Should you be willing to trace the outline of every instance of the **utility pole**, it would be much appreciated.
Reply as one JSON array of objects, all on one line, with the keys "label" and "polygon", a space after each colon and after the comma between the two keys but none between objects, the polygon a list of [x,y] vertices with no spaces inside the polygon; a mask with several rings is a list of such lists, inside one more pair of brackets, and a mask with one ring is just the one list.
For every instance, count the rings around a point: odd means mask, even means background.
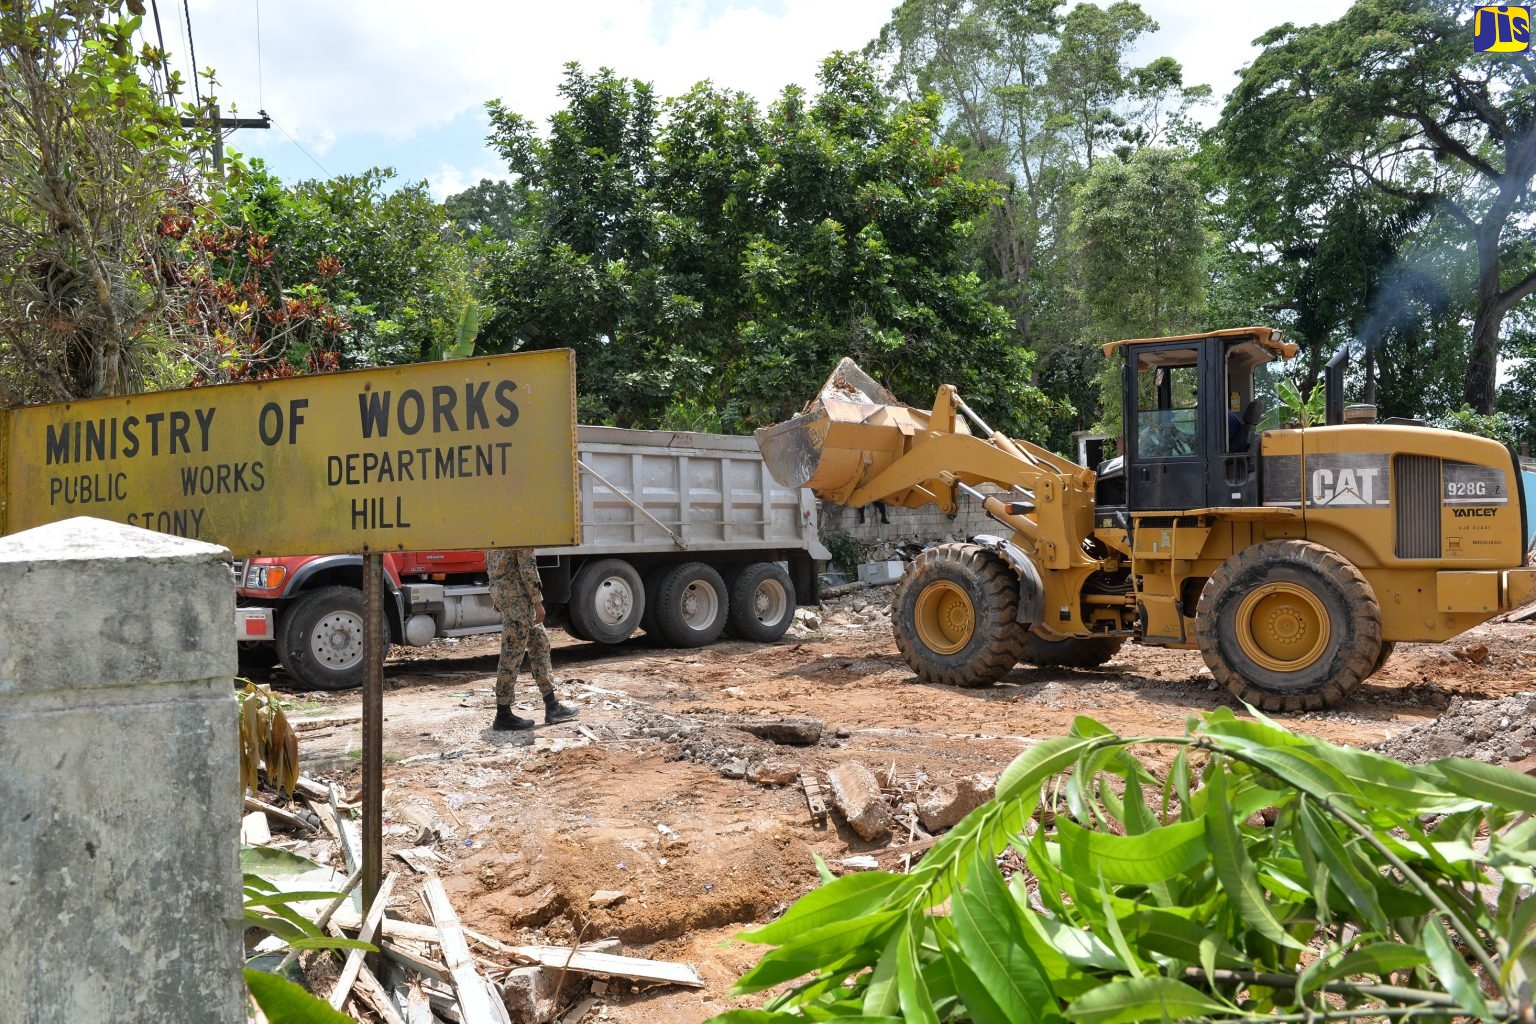
[{"label": "utility pole", "polygon": [[223,178],[223,130],[246,128],[270,129],[270,117],[263,111],[258,111],[259,118],[221,117],[219,105],[213,104],[211,110],[211,117],[206,118],[187,116],[181,116],[180,121],[182,127],[189,128],[211,125],[217,129],[213,147],[213,156],[217,174]]}]

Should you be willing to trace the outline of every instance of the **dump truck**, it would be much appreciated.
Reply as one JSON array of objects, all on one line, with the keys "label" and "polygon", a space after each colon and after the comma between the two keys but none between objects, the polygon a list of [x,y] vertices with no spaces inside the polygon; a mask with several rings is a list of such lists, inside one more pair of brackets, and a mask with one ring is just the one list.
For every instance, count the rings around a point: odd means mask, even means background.
[{"label": "dump truck", "polygon": [[[724,633],[761,643],[777,640],[792,622],[796,605],[818,600],[816,563],[832,557],[818,537],[815,501],[804,490],[774,485],[753,438],[683,431],[646,431],[582,425],[577,432],[581,538],[575,546],[535,549],[551,625],[559,625],[578,639],[617,645],[640,629],[669,647],[699,647],[713,642]],[[281,663],[290,674],[316,690],[360,686],[363,668],[362,559],[356,555],[292,555],[238,560],[236,627],[240,665],[248,671]],[[391,642],[420,647],[436,639],[499,632],[502,620],[491,602],[482,551],[407,551],[385,553],[386,624]]]},{"label": "dump truck", "polygon": [[1111,342],[1102,351],[1120,362],[1124,451],[1094,470],[990,428],[949,384],[939,388],[929,411],[906,406],[849,360],[842,362],[804,413],[756,433],[769,468],[780,484],[808,488],[822,499],[858,507],[874,501],[955,511],[960,500],[979,501],[1003,531],[926,550],[906,567],[893,600],[895,642],[908,665],[923,681],[973,687],[991,684],[1019,663],[1088,667],[1110,661],[1125,642],[1200,651],[1218,683],[1249,704],[1271,712],[1315,709],[1342,702],[1382,665],[1397,642],[1444,641],[1536,595],[1536,569],[1526,567],[1533,515],[1515,453],[1494,441],[1406,420],[1346,422],[1343,388],[1347,349],[1333,356],[1325,374],[1326,413],[1323,424],[1264,427],[1259,380],[1298,350],[1275,330],[1253,326],[1190,335]]}]

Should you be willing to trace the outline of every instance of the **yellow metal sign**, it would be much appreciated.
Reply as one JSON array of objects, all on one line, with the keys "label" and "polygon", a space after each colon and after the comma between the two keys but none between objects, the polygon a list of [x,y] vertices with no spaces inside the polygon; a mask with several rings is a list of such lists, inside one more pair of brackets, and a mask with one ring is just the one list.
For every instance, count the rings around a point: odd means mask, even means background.
[{"label": "yellow metal sign", "polygon": [[573,545],[579,537],[575,458],[574,352],[550,350],[21,408],[0,416],[0,534],[78,516],[91,516],[224,545],[240,555]]}]

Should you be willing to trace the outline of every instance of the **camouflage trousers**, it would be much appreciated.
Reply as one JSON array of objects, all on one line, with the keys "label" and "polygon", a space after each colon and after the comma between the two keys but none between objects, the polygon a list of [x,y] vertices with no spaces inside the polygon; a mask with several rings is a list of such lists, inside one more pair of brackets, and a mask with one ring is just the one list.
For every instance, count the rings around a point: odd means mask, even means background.
[{"label": "camouflage trousers", "polygon": [[493,587],[493,600],[503,616],[502,642],[497,670],[495,690],[497,705],[510,705],[514,703],[516,682],[525,654],[528,658],[536,684],[541,694],[549,695],[554,693],[549,638],[543,626],[533,622],[534,610],[524,597],[498,594]]}]

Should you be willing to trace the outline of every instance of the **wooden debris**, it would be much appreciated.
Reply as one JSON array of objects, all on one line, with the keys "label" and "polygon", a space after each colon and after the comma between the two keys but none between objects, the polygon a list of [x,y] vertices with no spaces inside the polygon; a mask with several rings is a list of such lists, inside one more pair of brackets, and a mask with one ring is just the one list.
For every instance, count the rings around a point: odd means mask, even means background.
[{"label": "wooden debris", "polygon": [[597,733],[587,725],[579,724],[576,729],[594,744],[600,744],[601,740]]},{"label": "wooden debris", "polygon": [[255,811],[242,817],[240,832],[240,841],[243,846],[261,846],[270,843],[272,838],[267,819],[265,814],[259,811]]},{"label": "wooden debris", "polygon": [[392,999],[376,976],[365,965],[360,968],[356,983],[356,992],[386,1024],[407,1024],[396,1008]]},{"label": "wooden debris", "polygon": [[[383,918],[397,875],[392,871],[383,880],[358,934],[360,941],[372,942]],[[349,951],[345,964],[329,999],[332,1009],[341,1009],[362,966],[365,954],[362,950],[354,949]]]},{"label": "wooden debris", "polygon": [[[318,930],[325,931],[330,923],[332,918],[346,900],[353,889],[359,884],[361,877],[361,870],[352,873],[332,902],[315,922]],[[273,973],[281,976],[283,972],[299,954],[300,950],[291,949]]]},{"label": "wooden debris", "polygon": [[260,811],[267,816],[291,827],[299,828],[306,832],[313,832],[317,829],[311,822],[291,812],[249,796],[245,796],[244,801],[245,809],[249,811]]},{"label": "wooden debris", "polygon": [[294,731],[302,733],[328,728],[360,723],[362,719],[361,714],[339,716],[308,718],[288,718],[289,724]]},{"label": "wooden debris", "polygon": [[295,786],[295,792],[311,800],[328,800],[329,793],[325,785],[300,774]]},{"label": "wooden debris", "polygon": [[438,867],[452,863],[429,846],[419,846],[406,850],[395,850],[395,856],[401,859],[417,874],[430,874]]},{"label": "wooden debris", "polygon": [[405,1013],[406,1024],[434,1024],[429,1000],[426,991],[419,981],[412,979],[408,984],[405,998],[403,1002]]},{"label": "wooden debris", "polygon": [[826,823],[828,812],[824,794],[819,784],[813,775],[809,773],[802,773],[799,780],[806,797],[809,812],[813,819],[819,823]]},{"label": "wooden debris", "polygon": [[450,975],[446,965],[427,956],[420,946],[409,945],[384,937],[376,943],[386,957],[409,968],[424,977],[435,979],[445,984],[450,983]]},{"label": "wooden debris", "polygon": [[561,1024],[578,1024],[596,1004],[598,1000],[595,996],[586,996],[561,1018]]},{"label": "wooden debris", "polygon": [[566,947],[542,946],[516,946],[507,948],[513,953],[521,955],[546,967],[609,976],[622,977],[634,980],[674,984],[690,987],[704,987],[704,982],[692,968],[683,964],[603,953],[587,952]]},{"label": "wooden debris", "polygon": [[494,1013],[490,990],[485,979],[478,974],[460,922],[439,877],[432,875],[427,878],[422,894],[440,936],[439,941],[458,1001],[464,1024],[495,1024],[502,1019]]}]

